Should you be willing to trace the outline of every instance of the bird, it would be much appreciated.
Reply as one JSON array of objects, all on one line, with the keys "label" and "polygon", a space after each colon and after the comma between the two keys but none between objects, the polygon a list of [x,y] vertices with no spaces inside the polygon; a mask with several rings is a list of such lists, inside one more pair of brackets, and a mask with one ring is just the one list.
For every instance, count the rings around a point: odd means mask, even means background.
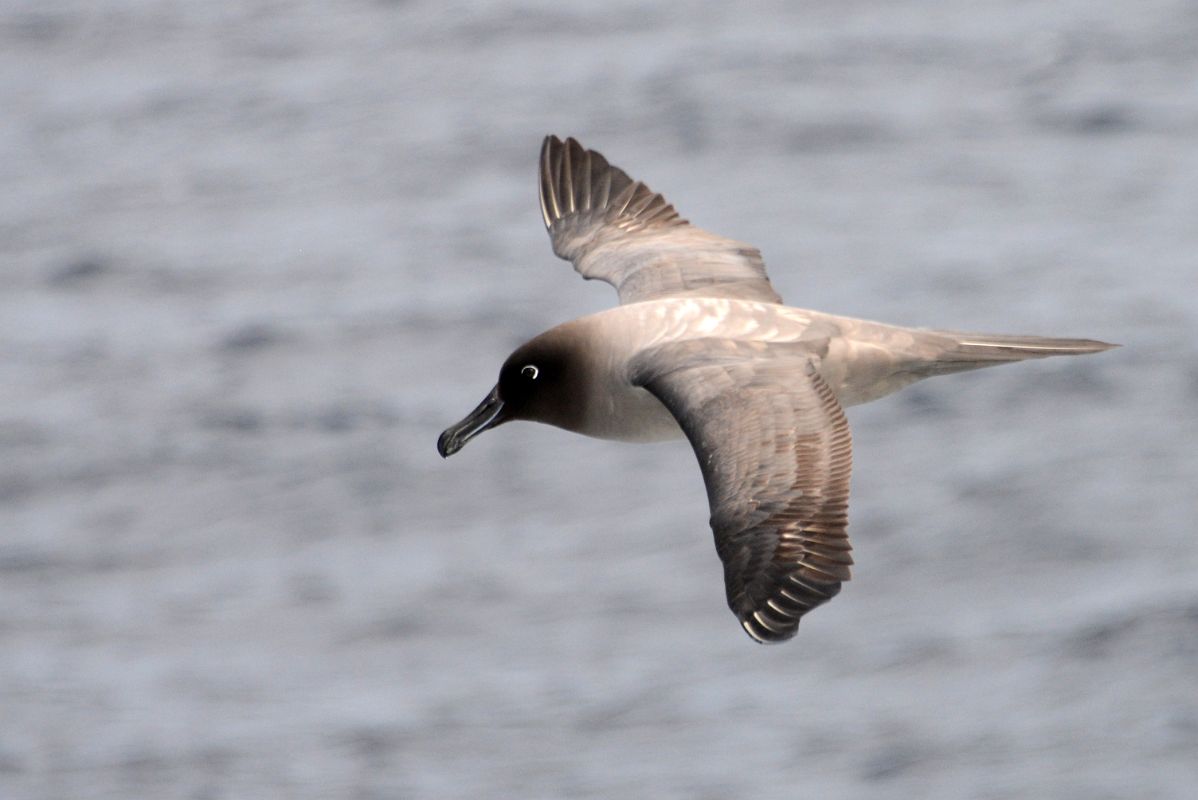
[{"label": "bird", "polygon": [[501,366],[496,384],[472,412],[442,432],[436,445],[442,458],[454,454],[478,434],[517,419],[543,423],[588,436],[634,443],[686,438],[695,452],[706,489],[716,550],[723,564],[727,603],[746,633],[760,644],[792,639],[804,615],[838,594],[853,562],[847,531],[852,445],[844,408],[876,400],[924,378],[1036,358],[1097,353],[1118,346],[1097,340],[971,333],[897,326],[784,305],[768,278],[760,250],[689,224],[664,197],[574,139],[544,138],[539,159],[540,210],[555,253],[585,278],[614,285],[620,305],[557,325],[517,347]]}]

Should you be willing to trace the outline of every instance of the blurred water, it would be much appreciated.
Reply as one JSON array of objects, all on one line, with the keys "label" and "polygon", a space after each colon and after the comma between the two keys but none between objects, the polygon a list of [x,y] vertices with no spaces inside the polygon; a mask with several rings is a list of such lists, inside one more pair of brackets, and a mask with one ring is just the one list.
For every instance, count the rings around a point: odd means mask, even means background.
[{"label": "blurred water", "polygon": [[[7,2],[0,9],[0,675],[0,798],[904,797],[1189,798],[1198,772],[1198,550],[1195,541],[1198,421],[1198,8],[1191,2],[688,4],[325,3]],[[685,444],[628,447],[516,424],[485,436],[447,463],[435,455],[435,435],[480,400],[512,345],[554,323],[614,303],[609,286],[583,283],[550,253],[535,201],[535,154],[545,132],[574,135],[666,194],[691,221],[762,247],[776,286],[791,304],[912,325],[1096,337],[1124,343],[1122,351],[933,380],[851,413],[857,451],[851,526],[858,564],[853,582],[782,648],[754,647],[726,609],[698,471]]]}]

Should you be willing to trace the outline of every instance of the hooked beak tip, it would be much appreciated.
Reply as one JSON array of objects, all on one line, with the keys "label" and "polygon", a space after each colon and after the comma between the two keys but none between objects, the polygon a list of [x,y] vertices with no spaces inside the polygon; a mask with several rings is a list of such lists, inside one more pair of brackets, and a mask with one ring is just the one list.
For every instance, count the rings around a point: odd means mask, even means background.
[{"label": "hooked beak tip", "polygon": [[452,441],[452,429],[447,429],[440,434],[437,443],[437,448],[438,452],[442,458],[447,458],[460,450],[462,445],[459,443]]},{"label": "hooked beak tip", "polygon": [[498,394],[497,386],[465,419],[443,431],[438,439],[437,450],[444,459],[459,451],[468,441],[481,432],[502,422],[503,403]]}]

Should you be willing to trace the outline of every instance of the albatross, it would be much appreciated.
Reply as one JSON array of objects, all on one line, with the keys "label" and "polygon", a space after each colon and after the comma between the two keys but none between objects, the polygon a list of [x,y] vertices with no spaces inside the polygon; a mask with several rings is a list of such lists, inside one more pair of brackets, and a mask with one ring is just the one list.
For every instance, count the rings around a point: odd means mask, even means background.
[{"label": "albatross", "polygon": [[1117,346],[1096,340],[971,333],[903,327],[786,306],[771,285],[759,250],[688,224],[665,198],[574,139],[547,136],[542,144],[539,166],[540,209],[556,255],[572,263],[578,274],[614,285],[621,305],[558,325],[518,347],[502,365],[496,385],[473,411],[439,435],[438,452],[447,458],[480,433],[517,419],[544,423],[589,436],[633,443],[686,437],[696,454],[706,487],[716,550],[723,564],[728,605],[749,637],[764,644],[793,638],[804,614],[835,596],[850,577],[851,549],[847,533],[852,440],[843,408],[875,400],[924,378],[1035,358],[1096,353]]}]

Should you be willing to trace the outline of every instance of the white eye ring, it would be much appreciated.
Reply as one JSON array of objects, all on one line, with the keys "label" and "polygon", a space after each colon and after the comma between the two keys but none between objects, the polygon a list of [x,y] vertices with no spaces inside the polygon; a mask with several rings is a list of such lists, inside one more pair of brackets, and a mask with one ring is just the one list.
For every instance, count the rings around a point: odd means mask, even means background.
[{"label": "white eye ring", "polygon": [[539,369],[534,365],[526,365],[521,370],[521,374],[531,380],[536,380],[539,375]]}]

